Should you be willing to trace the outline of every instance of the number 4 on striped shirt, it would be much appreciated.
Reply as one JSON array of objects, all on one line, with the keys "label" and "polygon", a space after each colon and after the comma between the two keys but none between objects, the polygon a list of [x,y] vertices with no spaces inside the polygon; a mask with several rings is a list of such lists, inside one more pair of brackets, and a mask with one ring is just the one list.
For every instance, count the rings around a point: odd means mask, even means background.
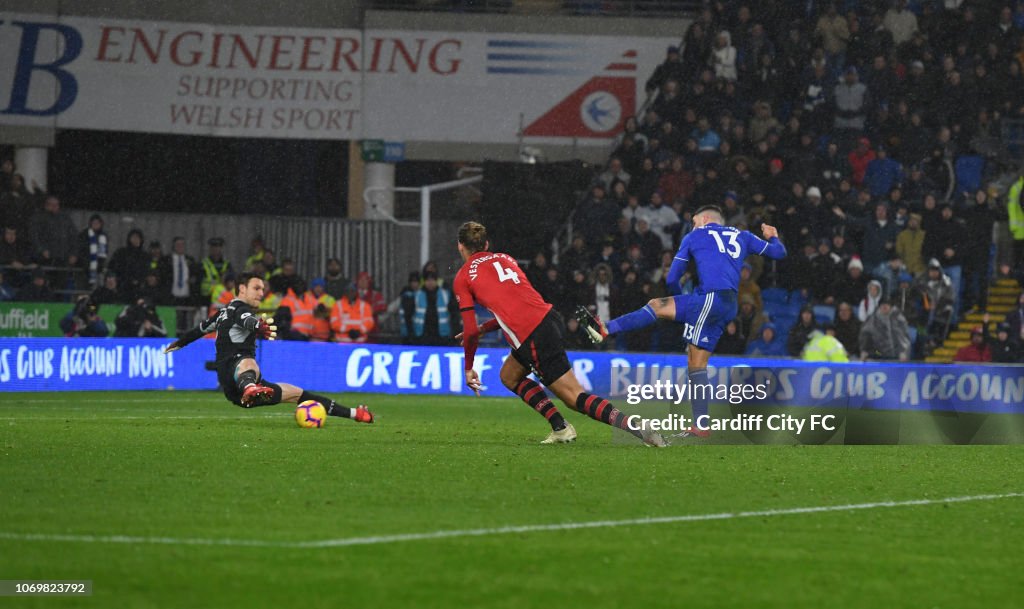
[{"label": "number 4 on striped shirt", "polygon": [[503,283],[508,280],[512,280],[516,284],[520,284],[520,279],[518,273],[502,266],[499,262],[495,261],[493,265],[496,270],[499,281]]}]

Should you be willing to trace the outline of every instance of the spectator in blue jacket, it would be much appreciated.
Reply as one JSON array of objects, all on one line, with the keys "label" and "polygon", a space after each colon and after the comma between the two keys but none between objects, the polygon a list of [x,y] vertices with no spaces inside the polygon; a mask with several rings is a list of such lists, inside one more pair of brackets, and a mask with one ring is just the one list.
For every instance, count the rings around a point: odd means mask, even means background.
[{"label": "spectator in blue jacket", "polygon": [[786,356],[786,342],[776,335],[776,326],[771,322],[767,322],[762,326],[760,337],[751,341],[748,345],[746,351],[746,355],[763,356]]},{"label": "spectator in blue jacket", "polygon": [[876,158],[868,163],[865,175],[865,185],[869,190],[873,197],[887,197],[892,189],[904,181],[904,172],[901,164],[888,156],[886,148],[880,145],[876,149]]},{"label": "spectator in blue jacket", "polygon": [[698,120],[697,127],[691,132],[690,137],[694,138],[697,142],[700,153],[705,155],[717,153],[721,143],[721,139],[717,132],[712,129],[708,117],[702,115]]}]

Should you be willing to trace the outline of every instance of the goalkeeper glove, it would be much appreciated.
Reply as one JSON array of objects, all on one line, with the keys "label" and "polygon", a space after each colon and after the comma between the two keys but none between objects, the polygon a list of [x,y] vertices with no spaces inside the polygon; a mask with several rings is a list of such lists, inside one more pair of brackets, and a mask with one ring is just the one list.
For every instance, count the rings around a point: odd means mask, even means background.
[{"label": "goalkeeper glove", "polygon": [[258,321],[254,331],[263,339],[272,340],[276,339],[277,335],[277,327],[274,323],[273,318],[263,318]]}]

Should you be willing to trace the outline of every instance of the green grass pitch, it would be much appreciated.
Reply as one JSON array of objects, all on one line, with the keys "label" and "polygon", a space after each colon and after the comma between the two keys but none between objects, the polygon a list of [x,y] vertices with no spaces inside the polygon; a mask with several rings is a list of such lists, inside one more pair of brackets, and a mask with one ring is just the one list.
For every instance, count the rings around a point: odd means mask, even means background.
[{"label": "green grass pitch", "polygon": [[[373,427],[331,418],[324,429],[299,429],[288,405],[246,411],[230,405],[217,393],[123,393],[4,394],[0,411],[0,579],[91,579],[95,590],[90,598],[1,598],[1,607],[701,607],[1012,607],[1024,600],[1024,497],[585,528],[496,532],[499,527],[684,516],[1024,492],[1021,446],[783,446],[695,445],[659,450],[613,442],[608,429],[571,412],[581,438],[573,445],[540,446],[547,424],[516,399],[346,395],[345,402],[368,402],[380,418]],[[482,534],[318,546],[306,542],[483,529]]]}]

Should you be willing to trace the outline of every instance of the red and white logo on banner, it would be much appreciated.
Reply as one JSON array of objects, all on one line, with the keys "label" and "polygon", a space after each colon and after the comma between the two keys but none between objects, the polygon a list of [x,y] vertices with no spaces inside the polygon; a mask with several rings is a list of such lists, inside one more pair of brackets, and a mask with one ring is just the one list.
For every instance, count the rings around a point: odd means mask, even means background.
[{"label": "red and white logo on banner", "polygon": [[603,74],[593,77],[526,127],[523,132],[524,136],[611,138],[620,131],[626,118],[634,114],[636,106],[636,51],[630,50],[623,54],[623,61],[610,64],[604,68]]}]

